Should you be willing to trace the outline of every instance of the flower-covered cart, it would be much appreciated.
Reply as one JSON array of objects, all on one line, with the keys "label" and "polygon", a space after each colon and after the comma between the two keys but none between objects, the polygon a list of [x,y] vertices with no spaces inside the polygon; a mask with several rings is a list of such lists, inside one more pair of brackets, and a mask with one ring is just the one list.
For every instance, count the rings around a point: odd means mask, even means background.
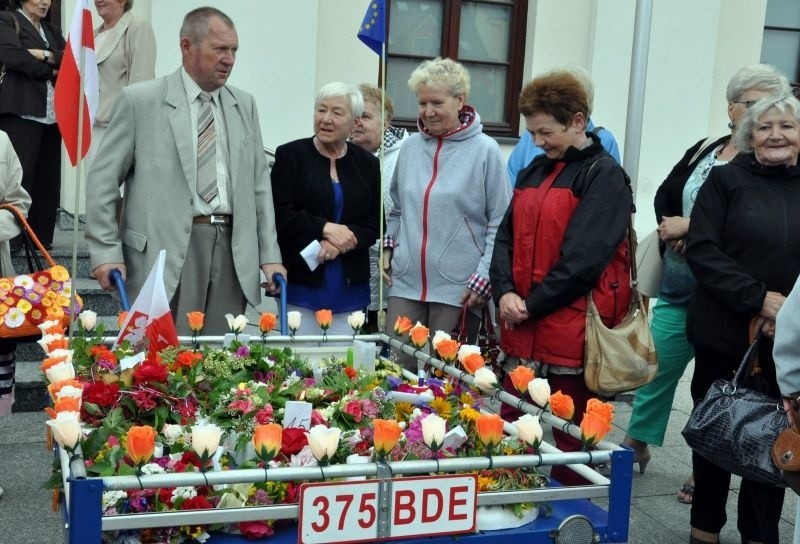
[{"label": "flower-covered cart", "polygon": [[[276,324],[270,317],[260,323],[263,335],[247,338],[233,320],[229,337],[183,338],[186,347],[147,353],[104,347],[107,340],[82,328],[72,344],[76,377],[52,372],[64,362],[57,350],[44,362],[55,407],[49,425],[59,445],[56,466],[61,475],[66,542],[308,542],[439,541],[494,542],[623,542],[627,541],[633,452],[609,443],[540,407],[549,404],[531,375],[520,391],[529,388],[531,403],[502,391],[477,366],[470,349],[455,349],[449,338],[433,337],[437,359],[423,351],[420,330],[403,342],[403,336],[303,337],[266,335]],[[401,370],[383,357],[364,357],[371,344],[413,354],[429,373],[419,378]],[[543,441],[539,419],[585,441],[588,451],[563,453]],[[538,469],[566,463],[592,484],[566,488],[548,480]],[[510,423],[486,412],[498,402],[510,403],[528,415]],[[611,465],[610,480],[589,468],[601,462]],[[82,415],[75,441],[70,438],[75,409]],[[310,419],[302,432],[292,423],[306,418]]]}]

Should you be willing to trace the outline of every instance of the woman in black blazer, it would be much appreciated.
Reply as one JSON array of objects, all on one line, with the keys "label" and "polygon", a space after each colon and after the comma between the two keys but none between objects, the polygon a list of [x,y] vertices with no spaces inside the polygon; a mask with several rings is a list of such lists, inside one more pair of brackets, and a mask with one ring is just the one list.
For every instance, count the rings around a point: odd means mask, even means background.
[{"label": "woman in black blazer", "polygon": [[51,246],[60,196],[60,167],[61,139],[56,123],[53,103],[55,82],[66,42],[58,30],[44,20],[51,3],[47,0],[10,0],[8,12],[0,14],[0,62],[4,67],[5,76],[0,87],[0,129],[7,133],[22,165],[23,173],[22,184],[32,198],[28,221],[44,245]]}]

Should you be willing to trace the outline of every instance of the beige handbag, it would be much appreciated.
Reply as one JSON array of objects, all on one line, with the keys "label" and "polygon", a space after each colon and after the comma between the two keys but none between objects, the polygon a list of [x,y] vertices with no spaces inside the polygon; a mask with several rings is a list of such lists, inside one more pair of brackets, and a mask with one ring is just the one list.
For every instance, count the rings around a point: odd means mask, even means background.
[{"label": "beige handbag", "polygon": [[639,292],[643,295],[652,298],[657,298],[659,293],[662,278],[663,266],[663,261],[660,249],[660,240],[657,230],[654,230],[638,243],[635,254],[636,258],[637,275]]},{"label": "beige handbag", "polygon": [[[585,382],[589,390],[602,397],[611,397],[617,394],[636,389],[654,380],[658,368],[655,347],[648,321],[648,315],[638,288],[636,266],[631,263],[631,299],[628,313],[618,325],[611,329],[605,326],[593,301],[591,291],[587,294],[587,310],[585,335],[584,374]],[[628,239],[631,248],[635,247],[632,223],[629,228]]]}]

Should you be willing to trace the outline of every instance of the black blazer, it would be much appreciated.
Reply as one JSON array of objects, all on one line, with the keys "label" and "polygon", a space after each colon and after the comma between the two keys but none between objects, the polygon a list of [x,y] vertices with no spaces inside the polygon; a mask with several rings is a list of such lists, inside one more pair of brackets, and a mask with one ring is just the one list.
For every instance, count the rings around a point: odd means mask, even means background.
[{"label": "black blazer", "polygon": [[[334,199],[329,170],[329,160],[316,151],[312,138],[303,138],[277,147],[271,175],[277,232],[283,263],[286,267],[290,282],[313,287],[321,286],[324,278],[322,265],[312,272],[298,253],[314,240],[323,240],[322,230],[326,222],[334,222]],[[345,156],[335,161],[344,197],[342,218],[339,223],[347,226],[357,238],[357,247],[339,257],[343,261],[346,278],[351,285],[367,282],[370,276],[368,248],[373,245],[378,237],[381,190],[380,165],[378,159],[363,149],[348,142]]]},{"label": "black blazer", "polygon": [[[0,12],[0,62],[4,65],[6,73],[5,78],[0,88],[0,114],[7,113],[18,115],[22,114],[42,117],[46,116],[47,98],[46,80],[55,81],[53,70],[60,66],[65,46],[65,40],[57,29],[45,21],[40,21],[50,46],[47,46],[32,23],[18,11]],[[55,58],[55,66],[37,59],[27,51],[29,49],[49,49]],[[19,25],[19,34],[12,18],[16,19]]]}]

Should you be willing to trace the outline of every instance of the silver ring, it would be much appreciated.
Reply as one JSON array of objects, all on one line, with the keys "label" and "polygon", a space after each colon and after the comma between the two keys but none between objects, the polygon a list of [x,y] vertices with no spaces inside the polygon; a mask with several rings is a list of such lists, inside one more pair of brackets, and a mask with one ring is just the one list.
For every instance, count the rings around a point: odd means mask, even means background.
[{"label": "silver ring", "polygon": [[330,260],[331,258],[331,254],[327,254],[325,255],[326,259]]}]

